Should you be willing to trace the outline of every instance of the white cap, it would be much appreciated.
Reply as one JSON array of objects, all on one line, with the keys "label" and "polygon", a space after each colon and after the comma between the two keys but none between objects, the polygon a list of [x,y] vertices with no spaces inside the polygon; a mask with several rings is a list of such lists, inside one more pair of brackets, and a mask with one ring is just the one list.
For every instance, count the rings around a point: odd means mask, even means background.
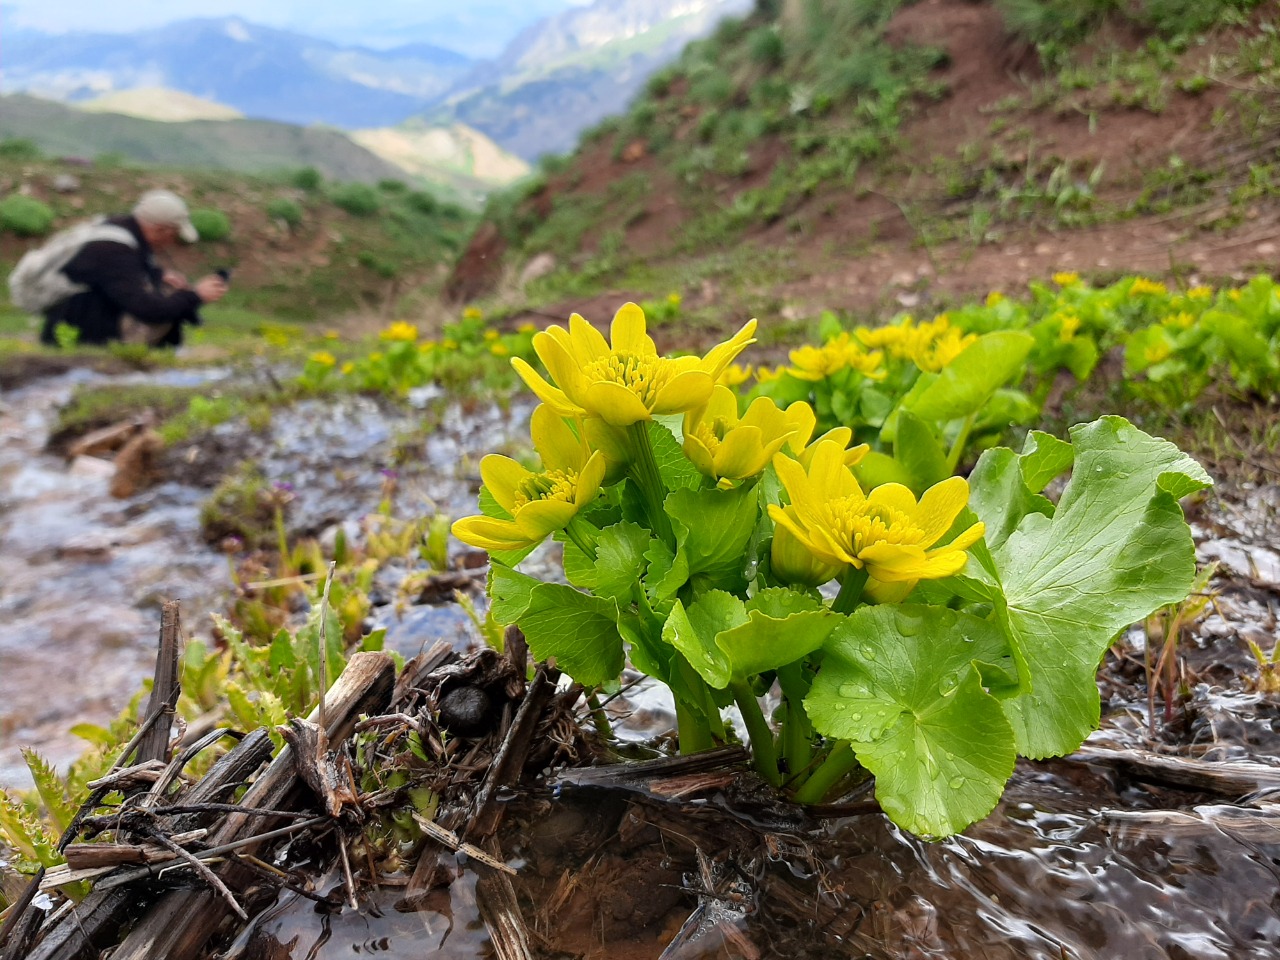
[{"label": "white cap", "polygon": [[158,226],[172,226],[177,228],[179,236],[185,243],[195,243],[200,235],[191,221],[187,205],[180,197],[171,191],[159,189],[146,192],[139,200],[132,211],[135,218]]}]

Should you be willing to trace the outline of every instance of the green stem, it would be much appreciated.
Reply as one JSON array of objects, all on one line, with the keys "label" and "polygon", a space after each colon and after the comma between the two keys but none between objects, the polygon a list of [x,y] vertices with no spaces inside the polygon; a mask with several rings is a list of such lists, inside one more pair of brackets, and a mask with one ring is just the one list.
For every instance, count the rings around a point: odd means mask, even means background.
[{"label": "green stem", "polygon": [[796,790],[806,782],[810,774],[809,768],[813,760],[811,732],[805,712],[784,695],[783,704],[783,720],[780,739],[787,770],[787,785]]},{"label": "green stem", "polygon": [[675,542],[669,518],[666,513],[664,504],[666,492],[648,435],[649,421],[639,421],[627,427],[631,458],[628,467],[629,474],[640,489],[651,530],[674,549]]},{"label": "green stem", "polygon": [[778,768],[776,750],[772,731],[764,717],[757,699],[748,681],[744,679],[734,679],[730,684],[730,688],[742,714],[748,730],[753,758],[755,768],[766,781],[775,787],[781,786],[781,777]]},{"label": "green stem", "polygon": [[683,756],[711,749],[714,745],[710,735],[694,713],[677,698],[675,702],[679,743],[679,753]]},{"label": "green stem", "polygon": [[857,607],[869,575],[865,568],[847,567],[841,583],[841,588],[832,605],[832,610],[837,613],[848,614],[852,613]]},{"label": "green stem", "polygon": [[585,554],[590,558],[595,558],[597,554],[596,545],[596,536],[598,532],[592,524],[576,514],[569,521],[564,530],[567,537]]},{"label": "green stem", "polygon": [[848,741],[839,741],[812,774],[808,780],[795,794],[794,798],[798,803],[807,804],[820,803],[842,778],[858,766],[858,762]]},{"label": "green stem", "polygon": [[977,410],[966,418],[952,446],[947,459],[948,474],[954,474],[975,423],[977,415]]},{"label": "green stem", "polygon": [[587,699],[588,705],[591,711],[593,723],[601,737],[607,740],[613,740],[614,736],[612,727],[605,710],[596,692],[592,692]]}]

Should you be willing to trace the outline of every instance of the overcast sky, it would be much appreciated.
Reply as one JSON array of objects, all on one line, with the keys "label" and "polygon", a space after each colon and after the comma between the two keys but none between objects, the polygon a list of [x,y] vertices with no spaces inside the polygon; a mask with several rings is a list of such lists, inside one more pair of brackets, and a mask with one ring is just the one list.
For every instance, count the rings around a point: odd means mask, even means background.
[{"label": "overcast sky", "polygon": [[51,32],[78,30],[97,32],[129,32],[194,17],[239,16],[253,23],[290,30],[342,43],[384,47],[410,42],[429,42],[473,56],[494,56],[524,25],[572,6],[585,6],[591,0],[379,0],[375,3],[354,3],[349,0],[128,0],[112,3],[96,0],[6,0],[0,7],[0,39],[4,27],[29,27]]}]

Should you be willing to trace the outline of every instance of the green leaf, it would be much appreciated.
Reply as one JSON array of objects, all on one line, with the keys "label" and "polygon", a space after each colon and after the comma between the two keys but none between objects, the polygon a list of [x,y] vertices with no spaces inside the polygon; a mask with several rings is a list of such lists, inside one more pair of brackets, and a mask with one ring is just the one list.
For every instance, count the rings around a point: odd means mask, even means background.
[{"label": "green leaf", "polygon": [[716,637],[716,644],[723,652],[735,676],[747,678],[794,663],[820,648],[841,620],[841,616],[826,609],[816,609],[777,617],[750,609],[747,624],[721,631]]},{"label": "green leaf", "polygon": [[554,657],[559,668],[585,687],[592,688],[617,678],[623,668],[623,644],[618,628],[618,610],[614,602],[584,594],[566,585],[537,583],[529,593],[527,606],[518,621],[536,658],[542,661]]},{"label": "green leaf", "polygon": [[744,550],[754,528],[758,506],[758,497],[754,486],[745,484],[732,490],[709,489],[697,490],[676,490],[667,497],[665,504],[667,512],[677,526],[677,548],[688,564],[688,577],[707,573],[715,582],[737,586],[743,581]]},{"label": "green leaf", "polygon": [[663,627],[663,639],[681,653],[688,662],[713,689],[726,689],[731,677],[731,667],[727,658],[715,642],[716,635],[723,627],[746,622],[746,616],[743,601],[723,591],[712,590],[705,593],[686,610],[680,600],[676,601]]},{"label": "green leaf", "polygon": [[272,671],[277,674],[285,670],[295,668],[298,663],[293,644],[293,638],[287,629],[281,628],[276,634],[269,647],[269,665]]},{"label": "green leaf", "polygon": [[[1193,542],[1177,499],[1213,483],[1200,465],[1166,441],[1150,437],[1120,417],[1109,417],[1071,429],[1075,460],[1071,479],[1052,517],[1034,511],[1025,515],[1003,543],[993,546],[991,554],[1003,596],[996,613],[1007,630],[1025,687],[1023,694],[1003,702],[1017,735],[1018,753],[1036,758],[1067,753],[1078,746],[1099,721],[1099,699],[1094,677],[1101,657],[1118,632],[1162,606],[1185,599],[1192,586],[1195,570]],[[993,498],[981,495],[973,505],[985,522]]]},{"label": "green leaf", "polygon": [[823,664],[804,703],[815,728],[827,736],[850,741],[859,761],[876,776],[876,798],[895,824],[923,836],[942,836],[955,833],[989,813],[998,801],[1016,760],[1011,728],[998,700],[984,691],[975,663],[1002,659],[1006,641],[993,623],[941,607],[884,605],[859,608],[827,640]]},{"label": "green leaf", "polygon": [[1027,487],[1032,493],[1040,493],[1055,478],[1070,468],[1074,460],[1074,449],[1071,444],[1045,432],[1034,430],[1028,433],[1020,460],[1020,468]]},{"label": "green leaf", "polygon": [[894,444],[894,458],[910,476],[909,486],[918,496],[925,490],[951,475],[946,453],[930,425],[908,410],[904,410],[899,413]]},{"label": "green leaf", "polygon": [[659,604],[671,599],[676,593],[689,579],[689,568],[687,556],[682,552],[677,555],[662,541],[654,539],[644,555],[649,564],[646,589],[652,601]]},{"label": "green leaf", "polygon": [[[681,429],[682,417],[677,416],[670,418],[658,418],[648,424],[649,439],[662,481],[668,490],[697,489],[703,485],[703,476],[685,455],[680,442],[672,431]],[[663,423],[664,419],[671,424]]]},{"label": "green leaf", "polygon": [[861,462],[854,466],[853,471],[863,489],[869,490],[888,482],[900,483],[906,486],[912,486],[913,477],[909,470],[897,460],[884,453],[873,450],[867,453]]},{"label": "green leaf", "polygon": [[634,586],[644,577],[649,562],[645,556],[654,539],[648,530],[634,523],[622,522],[602,530],[597,543],[597,556],[594,564],[595,574],[592,590],[596,595],[612,598],[623,604],[631,602]]},{"label": "green leaf", "polygon": [[360,651],[373,652],[379,652],[383,650],[385,646],[386,628],[377,628],[361,639]]},{"label": "green leaf", "polygon": [[970,476],[970,491],[969,506],[985,524],[984,540],[989,548],[995,549],[1004,543],[1028,514],[1053,515],[1053,504],[1048,499],[1031,491],[1025,481],[1020,458],[1011,449],[1000,447],[983,452]]},{"label": "green leaf", "polygon": [[998,388],[1018,376],[1024,369],[1026,358],[1035,341],[1032,335],[1019,331],[1000,331],[985,334],[959,354],[923,391],[909,401],[904,399],[903,406],[925,421],[945,422],[967,416],[981,409]]},{"label": "green leaf", "polygon": [[528,607],[532,589],[541,582],[498,562],[492,562],[490,568],[487,588],[491,604],[490,610],[495,621],[505,626],[517,622]]},{"label": "green leaf", "polygon": [[78,809],[78,804],[68,801],[62,781],[51,764],[34,749],[27,747],[21,751],[39,796],[50,818],[60,832],[65,831]]}]

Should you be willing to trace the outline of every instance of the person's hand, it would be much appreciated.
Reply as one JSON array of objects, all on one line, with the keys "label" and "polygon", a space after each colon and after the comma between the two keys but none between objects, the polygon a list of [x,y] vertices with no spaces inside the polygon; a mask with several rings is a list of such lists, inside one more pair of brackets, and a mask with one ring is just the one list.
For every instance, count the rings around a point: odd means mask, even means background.
[{"label": "person's hand", "polygon": [[208,303],[219,301],[227,292],[228,288],[226,282],[220,277],[216,275],[210,275],[200,279],[195,285],[194,290],[203,302]]},{"label": "person's hand", "polygon": [[190,289],[189,282],[186,276],[181,272],[174,270],[165,270],[162,277],[162,282],[166,285],[175,290],[181,290]]}]

